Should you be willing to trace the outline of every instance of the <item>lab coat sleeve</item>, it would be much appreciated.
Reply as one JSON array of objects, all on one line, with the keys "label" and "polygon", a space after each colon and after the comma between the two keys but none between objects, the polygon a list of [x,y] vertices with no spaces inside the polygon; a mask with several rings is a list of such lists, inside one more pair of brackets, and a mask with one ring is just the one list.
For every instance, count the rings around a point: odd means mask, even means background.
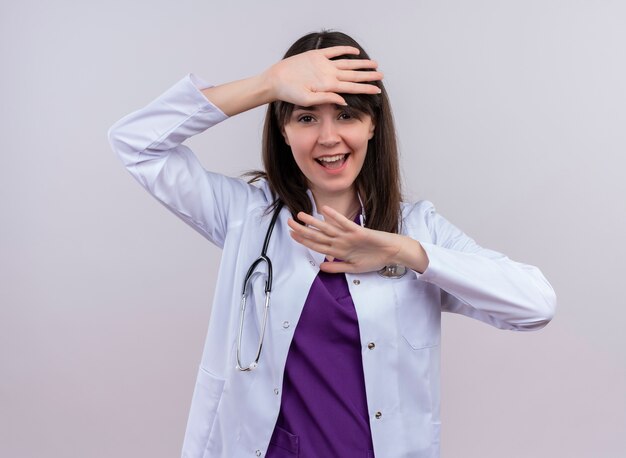
[{"label": "lab coat sleeve", "polygon": [[421,201],[422,211],[433,242],[420,241],[429,258],[429,265],[423,274],[417,274],[419,279],[438,285],[441,291],[442,310],[461,314],[472,317],[502,329],[517,330],[535,330],[544,327],[553,317],[556,305],[556,295],[550,284],[537,267],[514,261],[501,253],[481,247],[472,239],[438,213],[431,202]]},{"label": "lab coat sleeve", "polygon": [[242,179],[228,177],[205,170],[191,149],[181,144],[188,138],[199,133],[228,118],[221,110],[206,99],[200,90],[211,86],[193,74],[189,74],[145,107],[127,115],[118,121],[109,129],[108,136],[112,147],[133,177],[160,202],[201,234],[219,247],[223,246],[228,227],[242,222],[249,207],[256,200],[264,200],[263,194],[259,188],[250,185]]}]

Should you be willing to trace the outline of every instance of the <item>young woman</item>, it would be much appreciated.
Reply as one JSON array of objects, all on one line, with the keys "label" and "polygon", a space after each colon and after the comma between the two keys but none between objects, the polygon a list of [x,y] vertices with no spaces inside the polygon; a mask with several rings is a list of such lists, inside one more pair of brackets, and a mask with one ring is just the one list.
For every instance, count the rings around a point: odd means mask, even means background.
[{"label": "young woman", "polygon": [[[354,40],[338,31],[307,34],[292,45],[283,59],[257,76],[213,87],[191,73],[145,107],[121,119],[109,131],[110,144],[140,184],[179,217],[224,251],[204,351],[197,378],[183,448],[183,457],[374,457],[439,457],[439,367],[440,319],[442,311],[461,313],[506,330],[532,330],[542,328],[553,316],[556,300],[550,285],[538,268],[516,262],[502,254],[482,247],[436,212],[431,201],[401,202],[396,141],[390,106],[376,64]],[[233,115],[269,103],[263,136],[263,170],[251,182],[206,171],[184,141]],[[212,156],[216,160],[232,151],[215,151]]]}]

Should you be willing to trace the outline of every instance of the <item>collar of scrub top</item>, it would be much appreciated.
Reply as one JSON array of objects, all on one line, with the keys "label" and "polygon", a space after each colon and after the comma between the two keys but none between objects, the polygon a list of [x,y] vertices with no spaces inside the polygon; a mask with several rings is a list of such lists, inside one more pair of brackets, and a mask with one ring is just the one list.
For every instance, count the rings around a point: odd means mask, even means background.
[{"label": "collar of scrub top", "polygon": [[[357,197],[359,201],[360,207],[361,209],[359,215],[358,214],[361,227],[365,227],[365,219],[366,221],[365,213],[365,209],[360,193],[357,192]],[[310,189],[307,189],[307,194],[311,200],[313,209],[312,216],[322,219],[323,217],[317,210],[315,200],[312,193]]]},{"label": "collar of scrub top", "polygon": [[365,228],[365,212],[364,205],[359,192],[357,192],[357,198],[358,198],[361,209],[359,216],[360,218],[360,223],[361,227]]}]

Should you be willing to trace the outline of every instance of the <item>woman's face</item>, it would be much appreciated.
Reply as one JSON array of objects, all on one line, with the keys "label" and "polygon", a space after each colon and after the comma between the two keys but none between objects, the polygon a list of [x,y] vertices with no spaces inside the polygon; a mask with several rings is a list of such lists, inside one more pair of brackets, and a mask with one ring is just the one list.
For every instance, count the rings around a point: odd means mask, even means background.
[{"label": "woman's face", "polygon": [[349,192],[354,193],[354,182],[362,168],[367,150],[368,141],[373,137],[375,127],[369,115],[332,104],[324,104],[311,107],[295,106],[291,115],[283,127],[283,134],[286,142],[291,148],[296,163],[307,179],[310,189],[316,197],[332,197]]}]

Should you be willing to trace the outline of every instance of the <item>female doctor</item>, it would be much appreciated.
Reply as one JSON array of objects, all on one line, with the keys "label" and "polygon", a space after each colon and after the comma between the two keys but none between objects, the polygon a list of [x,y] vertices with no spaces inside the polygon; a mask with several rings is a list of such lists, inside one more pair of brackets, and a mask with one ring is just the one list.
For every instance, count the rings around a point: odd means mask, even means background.
[{"label": "female doctor", "polygon": [[[183,457],[351,458],[438,457],[440,432],[439,361],[441,311],[461,313],[506,330],[536,330],[546,325],[553,316],[556,300],[553,289],[538,268],[513,261],[501,253],[485,249],[437,213],[431,201],[401,202],[396,140],[389,102],[376,64],[356,41],[343,33],[325,32],[308,34],[295,42],[282,60],[256,76],[214,87],[191,73],[145,107],[120,119],[108,132],[111,145],[135,179],[160,202],[212,242],[224,250],[203,354],[198,373],[182,453]],[[183,141],[234,115],[268,103],[263,136],[263,170],[249,182],[205,170]],[[231,150],[211,153],[215,163]]]}]

